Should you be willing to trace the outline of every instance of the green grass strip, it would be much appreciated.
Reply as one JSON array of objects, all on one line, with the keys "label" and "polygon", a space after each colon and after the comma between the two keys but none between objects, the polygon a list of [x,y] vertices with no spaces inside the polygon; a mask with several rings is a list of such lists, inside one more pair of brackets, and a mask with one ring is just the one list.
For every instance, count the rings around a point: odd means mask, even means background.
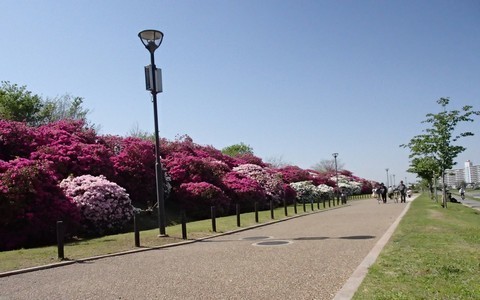
[{"label": "green grass strip", "polygon": [[479,299],[480,291],[480,212],[459,204],[449,203],[447,209],[442,208],[439,203],[431,201],[426,193],[412,202],[410,209],[400,223],[394,234],[368,273],[353,299]]}]

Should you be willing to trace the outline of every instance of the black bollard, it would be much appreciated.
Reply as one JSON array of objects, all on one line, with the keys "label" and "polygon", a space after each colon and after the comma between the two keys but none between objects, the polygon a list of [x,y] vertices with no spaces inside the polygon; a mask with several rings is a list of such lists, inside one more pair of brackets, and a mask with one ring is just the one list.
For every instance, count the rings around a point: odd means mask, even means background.
[{"label": "black bollard", "polygon": [[286,200],[284,197],[283,202],[284,206],[284,210],[285,216],[288,216],[288,212]]},{"label": "black bollard", "polygon": [[256,224],[257,223],[259,222],[258,207],[258,203],[256,200],[254,203],[255,219]]},{"label": "black bollard", "polygon": [[135,212],[133,216],[134,228],[134,237],[135,247],[140,247],[140,235],[137,222],[137,217],[136,219],[137,214]]},{"label": "black bollard", "polygon": [[297,202],[295,198],[294,201],[294,213],[297,214],[298,213],[297,208]]},{"label": "black bollard", "polygon": [[216,232],[216,223],[215,210],[215,206],[211,206],[211,211],[212,227],[212,231],[215,232]]},{"label": "black bollard", "polygon": [[187,239],[187,235],[186,222],[186,215],[185,211],[182,211],[181,216],[182,232],[182,239],[185,240]]},{"label": "black bollard", "polygon": [[240,216],[240,206],[238,202],[236,205],[236,213],[237,223],[237,227],[241,227]]},{"label": "black bollard", "polygon": [[273,201],[271,198],[270,203],[271,218],[272,219],[274,219],[274,210],[273,205]]},{"label": "black bollard", "polygon": [[306,212],[306,204],[304,198],[303,201],[303,212]]},{"label": "black bollard", "polygon": [[317,203],[317,209],[320,209],[320,199],[318,198],[316,199]]},{"label": "black bollard", "polygon": [[323,208],[326,208],[325,199],[326,198],[322,198]]},{"label": "black bollard", "polygon": [[311,211],[314,211],[314,203],[312,198],[311,203]]},{"label": "black bollard", "polygon": [[57,237],[57,244],[58,254],[58,258],[63,260],[64,258],[64,232],[63,221],[57,221],[56,225]]}]

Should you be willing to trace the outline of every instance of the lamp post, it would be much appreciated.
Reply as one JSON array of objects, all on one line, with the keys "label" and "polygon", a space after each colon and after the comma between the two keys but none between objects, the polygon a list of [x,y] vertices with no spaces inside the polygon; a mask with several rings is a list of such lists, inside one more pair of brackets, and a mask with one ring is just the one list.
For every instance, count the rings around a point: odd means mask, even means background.
[{"label": "lamp post", "polygon": [[386,185],[388,188],[389,184],[389,175],[388,174],[389,168],[384,169],[386,170],[387,176],[387,185]]},{"label": "lamp post", "polygon": [[395,174],[392,174],[393,178],[393,186],[397,185],[396,184],[395,178]]},{"label": "lamp post", "polygon": [[336,183],[336,191],[337,201],[337,205],[339,205],[339,194],[338,187],[339,189],[338,182],[338,174],[337,163],[337,159],[338,153],[334,153],[331,155],[333,155],[335,162],[335,167]]},{"label": "lamp post", "polygon": [[151,92],[153,100],[155,134],[155,163],[156,185],[156,193],[158,208],[158,217],[160,236],[166,236],[165,227],[164,189],[163,188],[163,173],[160,158],[160,143],[158,125],[157,100],[157,93],[162,92],[161,81],[161,74],[155,65],[154,56],[154,51],[161,45],[163,38],[163,33],[157,30],[143,30],[138,35],[144,46],[150,53],[151,65],[145,67],[146,85],[147,89]]}]

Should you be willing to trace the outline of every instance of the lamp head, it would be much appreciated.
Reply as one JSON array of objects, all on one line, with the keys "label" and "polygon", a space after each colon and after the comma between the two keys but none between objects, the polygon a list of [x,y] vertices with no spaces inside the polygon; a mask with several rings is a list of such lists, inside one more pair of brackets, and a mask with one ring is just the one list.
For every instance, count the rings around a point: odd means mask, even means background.
[{"label": "lamp head", "polygon": [[142,30],[138,35],[146,49],[150,51],[152,53],[159,47],[162,42],[164,36],[162,32],[157,30]]}]

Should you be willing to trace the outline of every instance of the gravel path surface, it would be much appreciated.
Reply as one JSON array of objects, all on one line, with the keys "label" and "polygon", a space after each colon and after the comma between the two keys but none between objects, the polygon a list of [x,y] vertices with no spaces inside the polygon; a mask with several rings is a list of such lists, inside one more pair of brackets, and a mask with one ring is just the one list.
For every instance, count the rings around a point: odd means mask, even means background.
[{"label": "gravel path surface", "polygon": [[[102,259],[0,278],[0,299],[190,299],[332,299],[406,206],[399,203],[378,204],[375,199],[350,201],[348,205],[326,211],[322,211],[265,226],[208,239],[200,242]],[[262,242],[268,245],[257,245]]]}]

